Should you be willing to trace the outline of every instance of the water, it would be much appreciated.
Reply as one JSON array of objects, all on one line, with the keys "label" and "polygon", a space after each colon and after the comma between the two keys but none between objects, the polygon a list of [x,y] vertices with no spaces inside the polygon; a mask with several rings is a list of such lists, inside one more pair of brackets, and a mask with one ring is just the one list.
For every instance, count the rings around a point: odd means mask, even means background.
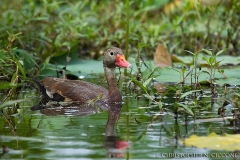
[{"label": "water", "polygon": [[[29,102],[21,103],[21,114],[15,114],[7,118],[1,117],[0,126],[0,144],[7,147],[7,152],[0,155],[2,159],[64,159],[68,160],[79,159],[106,159],[111,158],[134,159],[164,159],[168,158],[185,159],[208,159],[235,159],[218,156],[217,153],[230,153],[226,151],[211,150],[202,148],[188,147],[184,145],[184,139],[194,134],[200,136],[206,136],[213,131],[220,135],[225,133],[232,134],[239,133],[239,128],[231,124],[227,120],[226,122],[208,119],[218,117],[216,107],[204,112],[199,112],[195,122],[193,117],[189,116],[187,122],[183,113],[178,115],[178,120],[173,119],[175,116],[171,108],[171,101],[168,99],[164,102],[165,108],[164,112],[160,112],[148,99],[143,97],[138,100],[132,95],[124,92],[124,102],[121,110],[117,109],[120,106],[115,106],[111,113],[111,120],[108,119],[108,112],[101,112],[84,116],[77,116],[68,111],[63,113],[63,115],[49,114],[50,112],[31,111],[29,108],[34,105],[39,101],[39,94],[36,98]],[[25,89],[20,96],[22,98],[27,98],[36,94],[36,90]],[[203,104],[207,105],[211,102],[208,96],[208,100],[202,101]]]}]

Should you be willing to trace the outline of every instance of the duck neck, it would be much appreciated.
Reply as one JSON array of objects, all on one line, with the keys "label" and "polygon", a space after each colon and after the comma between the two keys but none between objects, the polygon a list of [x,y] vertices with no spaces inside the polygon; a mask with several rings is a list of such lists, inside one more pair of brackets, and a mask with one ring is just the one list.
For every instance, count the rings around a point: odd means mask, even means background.
[{"label": "duck neck", "polygon": [[118,88],[115,78],[115,68],[109,68],[105,67],[104,69],[105,71],[105,75],[107,80],[109,93],[108,94],[110,99],[113,100],[119,101],[119,100],[121,101],[122,100],[121,95],[118,89]]},{"label": "duck neck", "polygon": [[118,90],[118,87],[116,83],[115,76],[115,68],[109,68],[105,67],[104,69],[105,71],[105,75],[107,79],[109,93],[111,93],[115,91],[116,90]]}]

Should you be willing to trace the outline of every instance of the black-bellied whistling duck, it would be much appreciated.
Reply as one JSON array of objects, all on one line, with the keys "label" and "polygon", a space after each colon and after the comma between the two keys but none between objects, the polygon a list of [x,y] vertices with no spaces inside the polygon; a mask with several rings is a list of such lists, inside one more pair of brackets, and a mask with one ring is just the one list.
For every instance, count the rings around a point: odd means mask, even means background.
[{"label": "black-bellied whistling duck", "polygon": [[[71,80],[56,78],[48,77],[43,79],[37,84],[43,96],[42,99],[42,103],[45,104],[49,101],[77,102],[80,104],[84,104],[93,102],[100,103],[113,103],[122,101],[122,97],[118,88],[115,78],[115,71],[116,67],[121,67],[126,68],[131,67],[130,63],[126,61],[125,57],[121,49],[115,47],[111,47],[104,53],[103,58],[103,65],[106,78],[108,85],[108,90],[101,86],[80,80]],[[36,110],[33,107],[32,110]]]}]

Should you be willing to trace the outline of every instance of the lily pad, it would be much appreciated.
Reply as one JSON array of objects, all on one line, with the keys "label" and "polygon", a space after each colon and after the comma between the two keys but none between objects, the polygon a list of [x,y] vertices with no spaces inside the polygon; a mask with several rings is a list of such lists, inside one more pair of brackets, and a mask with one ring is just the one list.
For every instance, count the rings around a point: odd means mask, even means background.
[{"label": "lily pad", "polygon": [[181,142],[188,146],[193,146],[199,148],[205,148],[215,150],[220,150],[233,151],[240,150],[240,135],[233,135],[227,134],[223,136],[220,136],[215,133],[212,133],[205,137],[204,137],[193,135],[186,139]]},{"label": "lily pad", "polygon": [[[236,65],[240,64],[240,56],[236,57],[232,56],[225,55],[221,56],[217,56],[216,58],[216,61],[220,61],[220,64],[218,65]],[[171,57],[175,57],[172,59],[177,62],[181,62],[185,64],[192,64],[193,60],[193,55],[187,56],[181,56],[180,56],[175,55]],[[206,57],[207,59],[211,56],[204,54],[199,54],[198,56],[198,60],[202,67],[203,66],[207,66],[207,62],[203,60],[202,61],[203,57]]]},{"label": "lily pad", "polygon": [[[233,67],[235,68],[225,69],[224,70],[224,76],[217,71],[215,71],[214,78],[215,81],[213,81],[219,85],[227,84],[234,85],[240,85],[240,75],[238,74],[240,71],[240,67]],[[177,83],[182,82],[183,79],[182,78],[180,74],[180,73],[173,69],[166,67],[168,68],[161,69],[161,75],[155,79],[160,82],[175,82]],[[197,72],[199,73],[198,80],[199,83],[209,81],[210,79],[210,75],[202,71],[209,71],[208,68],[202,68],[201,73]],[[190,75],[187,76],[185,80],[185,83],[190,83],[195,81],[194,76],[193,74],[192,79],[192,81]],[[186,72],[186,75],[190,70],[189,68]]]},{"label": "lily pad", "polygon": [[[71,57],[71,61],[68,63],[66,68],[68,73],[79,77],[81,76],[85,76],[89,74],[99,74],[104,72],[102,62],[101,60],[81,60],[75,57]],[[235,85],[240,85],[240,74],[238,74],[240,71],[240,67],[238,66],[232,68],[226,69],[224,69],[224,76],[216,70],[214,76],[213,76],[215,81],[214,82],[220,85],[226,84]],[[159,68],[160,76],[156,77],[157,82],[171,82],[178,83],[183,81],[182,77],[180,73],[174,69],[170,67],[165,67],[167,68]],[[41,72],[39,76],[56,76],[56,65],[50,64],[48,64],[46,68]],[[201,71],[198,71],[199,76],[198,77],[198,81],[199,83],[204,82],[209,82],[210,78],[209,74],[206,73],[210,71],[207,67],[203,67]],[[237,64],[239,60],[239,58],[234,57],[233,59],[229,56],[224,56],[220,57],[220,55],[218,58],[223,60],[227,60],[221,62],[222,64],[233,63]],[[57,67],[59,71],[60,70],[65,66],[66,57],[57,57],[62,59],[62,63],[58,63]],[[192,80],[190,74],[184,79],[185,83],[190,83],[195,81],[194,76],[195,75],[192,75]],[[131,61],[131,58],[129,58],[130,63],[133,65],[133,73],[138,71],[134,61]],[[150,66],[154,66],[154,62],[152,61],[144,61]],[[191,67],[185,71],[185,75],[187,75],[187,73],[191,71]],[[143,65],[141,69],[143,73],[146,69],[146,67]],[[118,68],[116,71],[118,72]],[[177,57],[180,58],[182,57]],[[181,69],[176,69],[179,70]]]},{"label": "lily pad", "polygon": [[[92,60],[76,60],[74,61],[69,63],[66,68],[68,74],[69,73],[75,75],[79,77],[84,75],[85,76],[88,74],[94,73],[96,74],[103,73],[104,71],[102,61]],[[61,64],[60,64],[56,66],[52,64],[49,63],[46,67],[40,74],[39,76],[43,76],[41,77],[48,76],[56,76],[56,70],[60,71],[64,69],[62,68],[66,66]]]}]

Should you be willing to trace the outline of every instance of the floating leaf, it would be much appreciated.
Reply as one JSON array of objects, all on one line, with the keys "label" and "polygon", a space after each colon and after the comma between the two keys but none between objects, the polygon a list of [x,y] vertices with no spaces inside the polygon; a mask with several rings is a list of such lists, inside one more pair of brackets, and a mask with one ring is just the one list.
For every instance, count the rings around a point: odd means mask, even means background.
[{"label": "floating leaf", "polygon": [[[77,76],[88,75],[89,73],[98,74],[103,73],[104,71],[102,65],[102,61],[90,60],[77,60],[73,59],[68,63],[67,67],[67,71],[72,71],[70,73]],[[144,80],[150,78],[151,76],[155,78],[156,81],[161,82],[174,82],[178,83],[178,82],[182,81],[182,77],[179,72],[182,72],[178,70],[173,68],[168,67],[164,68],[165,69],[159,67],[154,69],[148,69],[147,70],[145,66],[142,66],[142,70],[144,70],[143,74],[143,78]],[[240,74],[238,74],[240,71],[240,67],[236,66],[237,67],[233,67],[224,69],[224,75],[229,78],[225,78],[221,73],[215,71],[214,77],[216,81],[217,84],[222,85],[228,83],[226,84],[236,85],[240,85]],[[45,66],[45,69],[41,64],[40,68],[44,68],[39,75],[40,76],[52,76],[56,75],[56,68],[54,64],[49,63],[49,64]],[[240,63],[240,57],[235,57],[226,56],[226,60],[222,55],[221,57],[217,57],[217,61],[221,59],[223,59],[220,64],[225,64],[229,63],[236,64]],[[202,70],[197,73],[198,77],[198,82],[203,82],[207,80],[209,80],[209,69],[204,67],[203,66]],[[190,84],[191,82],[191,76],[188,76],[185,82]],[[64,65],[57,65],[57,68],[60,69],[65,66],[65,62]],[[155,63],[152,61],[144,61],[152,65]],[[137,69],[136,65],[132,64],[134,65],[133,70],[137,71]],[[192,57],[193,56],[189,57],[189,64],[192,60]],[[188,72],[193,68],[191,67],[191,68],[186,70],[186,72]],[[159,77],[159,73],[161,72],[160,76]],[[178,58],[182,58],[184,57],[180,57]]]},{"label": "floating leaf", "polygon": [[194,135],[193,135],[186,139],[182,141],[186,146],[194,146],[198,148],[204,148],[216,150],[220,150],[233,151],[240,150],[240,135],[237,134],[233,135],[227,134],[224,136],[220,136],[215,133],[211,133],[206,137],[202,137]]}]

